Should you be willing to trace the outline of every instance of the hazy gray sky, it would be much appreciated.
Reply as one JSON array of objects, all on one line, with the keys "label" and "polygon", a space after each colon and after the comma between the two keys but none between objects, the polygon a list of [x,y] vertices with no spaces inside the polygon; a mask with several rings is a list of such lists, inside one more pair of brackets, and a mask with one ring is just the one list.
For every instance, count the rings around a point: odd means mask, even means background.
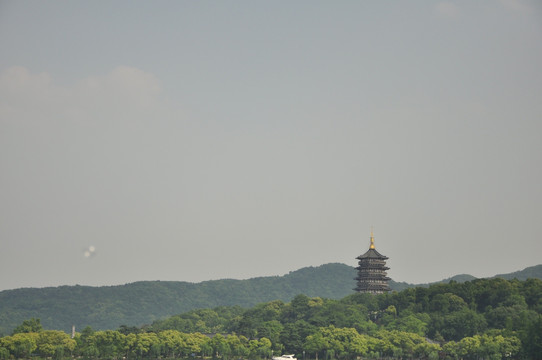
[{"label": "hazy gray sky", "polygon": [[3,1],[0,7],[0,289],[70,285],[112,285],[144,280],[179,280],[196,282],[213,279],[281,275],[303,267],[338,262],[356,266],[355,257],[368,250],[370,228],[374,225],[377,250],[389,257],[390,275],[394,280],[415,283],[435,281],[464,272],[481,278],[542,263],[542,7],[538,1],[381,2],[377,1]]}]

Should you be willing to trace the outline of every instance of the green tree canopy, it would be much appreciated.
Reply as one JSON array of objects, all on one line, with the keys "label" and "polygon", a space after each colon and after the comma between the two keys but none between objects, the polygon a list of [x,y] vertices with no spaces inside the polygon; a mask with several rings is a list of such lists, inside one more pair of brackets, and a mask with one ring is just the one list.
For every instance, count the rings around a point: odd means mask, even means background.
[{"label": "green tree canopy", "polygon": [[42,331],[43,329],[40,319],[34,318],[30,318],[32,319],[24,320],[22,324],[21,324],[14,329],[12,334],[23,333],[33,333]]}]

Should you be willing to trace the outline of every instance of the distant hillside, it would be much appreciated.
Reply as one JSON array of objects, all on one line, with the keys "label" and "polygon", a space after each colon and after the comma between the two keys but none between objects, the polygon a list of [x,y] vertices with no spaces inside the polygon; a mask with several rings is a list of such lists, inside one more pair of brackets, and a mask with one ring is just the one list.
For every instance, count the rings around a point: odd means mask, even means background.
[{"label": "distant hillside", "polygon": [[448,283],[451,281],[462,282],[471,281],[477,279],[477,278],[471,275],[467,274],[459,274],[461,275],[456,275],[452,277],[441,281],[442,282]]},{"label": "distant hillside", "polygon": [[[165,281],[146,281],[117,286],[92,287],[86,286],[67,286],[43,288],[27,288],[0,291],[0,335],[8,334],[25,319],[40,318],[44,328],[69,331],[74,324],[79,331],[88,325],[96,329],[116,329],[121,325],[138,326],[151,323],[156,320],[198,308],[213,308],[219,306],[238,305],[242,307],[251,307],[258,303],[267,302],[277,299],[288,302],[296,295],[303,294],[312,297],[339,299],[351,294],[354,286],[355,269],[347,265],[334,263],[315,267],[306,267],[283,276],[262,277],[245,280],[226,279],[196,283]],[[542,278],[542,264],[512,274],[498,275],[498,277],[523,279],[527,277]],[[396,291],[415,286],[424,286],[390,281],[391,288]],[[442,281],[454,280],[460,282],[473,279],[471,275],[462,275]]]},{"label": "distant hillside", "polygon": [[[529,278],[535,278],[542,279],[542,263],[541,265],[531,266],[519,271],[514,272],[507,274],[499,274],[492,277],[493,278],[502,278],[508,280],[516,279],[519,280],[525,280]],[[471,281],[477,279],[477,278],[469,274],[460,274],[440,281],[424,284],[415,284],[399,283],[402,284],[406,284],[406,287],[427,287],[434,284],[443,283],[448,283],[451,281],[462,283],[467,281]]]},{"label": "distant hillside", "polygon": [[286,302],[301,293],[311,297],[317,296],[338,299],[351,293],[354,286],[355,269],[343,264],[328,264],[317,267],[306,267],[283,276],[262,277],[245,280],[226,279],[196,283],[165,281],[146,281],[117,286],[90,287],[86,286],[67,286],[43,288],[25,288],[0,292],[0,334],[7,334],[24,320],[34,317],[40,318],[44,328],[69,331],[74,324],[78,330],[90,325],[94,329],[115,329],[122,325],[138,325],[149,324],[158,319],[199,308],[212,308],[223,305],[238,305],[244,307],[250,307],[258,303],[279,299]]},{"label": "distant hillside", "polygon": [[474,280],[478,278],[468,274],[460,274],[452,277],[435,282],[422,284],[418,284],[410,285],[411,286],[418,287],[416,286],[424,287],[428,287],[431,285],[443,283],[448,283],[452,281],[456,282],[461,283]]},{"label": "distant hillside", "polygon": [[525,280],[529,278],[537,278],[542,279],[542,264],[526,268],[523,270],[514,272],[507,274],[501,274],[494,276],[510,280],[512,279]]}]

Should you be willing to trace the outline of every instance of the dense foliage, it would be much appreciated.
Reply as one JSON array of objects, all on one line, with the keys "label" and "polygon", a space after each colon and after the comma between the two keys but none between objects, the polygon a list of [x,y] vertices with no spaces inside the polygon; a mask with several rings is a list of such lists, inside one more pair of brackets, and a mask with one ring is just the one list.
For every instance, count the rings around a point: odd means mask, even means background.
[{"label": "dense foliage", "polygon": [[288,303],[278,300],[262,303],[248,309],[236,306],[194,310],[164,319],[143,327],[122,326],[116,330],[94,331],[88,327],[72,339],[66,333],[52,330],[43,330],[39,321],[32,319],[15,328],[13,334],[0,339],[0,359],[27,358],[32,354],[59,359],[68,356],[80,356],[84,358],[121,359],[186,358],[200,356],[226,359],[241,358],[253,359],[268,358],[274,353],[294,353],[301,359],[348,359],[358,357],[370,358],[475,359],[542,359],[542,281],[538,279],[520,280],[485,279],[461,283],[454,282],[410,289],[376,296],[365,294],[353,294],[338,300],[298,295]]},{"label": "dense foliage", "polygon": [[[352,289],[355,285],[354,277],[356,273],[353,267],[342,264],[328,264],[317,267],[307,267],[282,276],[264,277],[242,280],[220,280],[197,283],[153,281],[140,282],[119,286],[90,287],[86,286],[66,286],[36,289],[30,288],[0,291],[0,336],[8,334],[16,326],[26,319],[40,318],[44,328],[70,331],[73,324],[78,330],[90,325],[95,330],[115,329],[123,324],[134,326],[149,324],[158,319],[200,308],[210,308],[236,305],[247,308],[260,303],[278,299],[285,302],[291,301],[295,295],[302,293],[310,297],[319,297],[331,299],[340,299],[352,293]],[[529,277],[542,279],[542,264],[500,277],[513,276],[521,280]],[[415,285],[390,281],[390,287],[397,292]],[[459,275],[448,280],[472,280],[471,276]]]},{"label": "dense foliage", "polygon": [[338,299],[350,294],[354,285],[355,270],[351,267],[343,264],[328,264],[317,267],[307,267],[282,276],[263,277],[244,280],[235,280],[227,279],[194,283],[171,281],[146,281],[117,286],[90,287],[86,286],[66,286],[46,288],[27,288],[0,291],[0,336],[7,334],[16,326],[26,319],[33,318],[40,318],[45,328],[70,331],[74,324],[78,330],[90,325],[94,329],[114,329],[123,324],[134,326],[149,324],[158,319],[198,308],[213,308],[219,306],[234,306],[251,307],[258,303],[279,299],[283,301],[289,301],[299,293],[315,296]]}]

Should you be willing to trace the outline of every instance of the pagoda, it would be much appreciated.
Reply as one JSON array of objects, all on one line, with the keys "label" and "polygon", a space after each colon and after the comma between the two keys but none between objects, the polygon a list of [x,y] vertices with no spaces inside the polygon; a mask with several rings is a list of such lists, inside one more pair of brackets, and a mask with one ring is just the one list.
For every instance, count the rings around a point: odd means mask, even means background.
[{"label": "pagoda", "polygon": [[387,275],[386,271],[390,269],[386,265],[386,260],[389,258],[376,251],[374,244],[374,237],[373,232],[371,229],[370,244],[370,248],[366,253],[357,257],[359,266],[355,268],[358,270],[358,274],[355,280],[357,280],[357,285],[354,290],[361,293],[380,294],[390,291],[388,283],[390,279]]}]

